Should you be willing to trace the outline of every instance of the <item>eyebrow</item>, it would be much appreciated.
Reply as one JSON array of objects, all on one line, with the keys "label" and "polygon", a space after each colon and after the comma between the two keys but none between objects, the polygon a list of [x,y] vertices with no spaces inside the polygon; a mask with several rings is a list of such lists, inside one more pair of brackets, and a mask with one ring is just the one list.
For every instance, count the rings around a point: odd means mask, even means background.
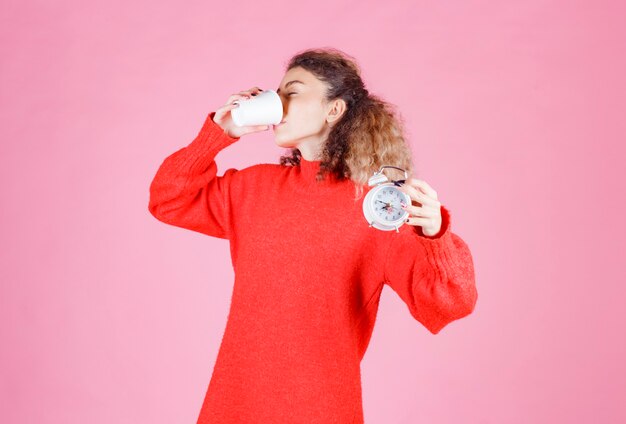
[{"label": "eyebrow", "polygon": [[[305,85],[302,81],[297,80],[294,80],[290,81],[285,84],[285,88],[289,87],[291,84],[298,83]],[[279,88],[275,91],[278,93],[280,92],[280,88]]]}]

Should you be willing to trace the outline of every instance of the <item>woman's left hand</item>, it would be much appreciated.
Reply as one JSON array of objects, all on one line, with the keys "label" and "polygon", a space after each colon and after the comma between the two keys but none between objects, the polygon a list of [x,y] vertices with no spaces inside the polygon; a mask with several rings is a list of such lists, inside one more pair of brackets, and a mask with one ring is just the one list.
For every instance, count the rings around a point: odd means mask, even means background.
[{"label": "woman's left hand", "polygon": [[419,179],[409,178],[405,182],[399,189],[409,195],[413,202],[415,202],[419,205],[406,205],[402,201],[402,208],[407,211],[410,215],[406,222],[408,225],[421,226],[423,234],[427,236],[435,236],[441,229],[442,222],[441,209],[441,204],[437,197],[437,192],[428,184],[424,181]]}]

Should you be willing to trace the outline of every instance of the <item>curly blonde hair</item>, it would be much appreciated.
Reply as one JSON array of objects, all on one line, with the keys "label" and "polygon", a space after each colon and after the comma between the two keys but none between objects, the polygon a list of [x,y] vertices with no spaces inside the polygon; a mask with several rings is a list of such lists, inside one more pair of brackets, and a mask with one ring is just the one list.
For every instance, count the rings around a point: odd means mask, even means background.
[{"label": "curly blonde hair", "polygon": [[[331,101],[340,98],[346,102],[347,110],[330,132],[322,150],[320,168],[316,178],[319,182],[329,172],[339,180],[350,179],[356,183],[355,199],[360,198],[370,176],[383,165],[392,165],[406,170],[409,175],[413,173],[413,165],[410,145],[406,142],[404,122],[394,105],[368,92],[361,78],[361,72],[355,60],[345,53],[334,48],[308,49],[293,56],[288,63],[286,71],[296,67],[302,67],[327,84],[325,99]],[[291,148],[289,154],[280,157],[280,164],[296,166],[300,164],[301,152],[296,148]],[[385,168],[386,175],[392,179],[403,179],[405,174],[392,168]]]}]

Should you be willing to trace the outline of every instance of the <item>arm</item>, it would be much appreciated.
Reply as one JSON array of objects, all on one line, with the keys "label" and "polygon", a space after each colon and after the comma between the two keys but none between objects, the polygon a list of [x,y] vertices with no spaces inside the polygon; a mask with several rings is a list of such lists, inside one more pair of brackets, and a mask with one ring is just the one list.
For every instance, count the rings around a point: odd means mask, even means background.
[{"label": "arm", "polygon": [[388,250],[384,269],[385,281],[402,299],[407,305],[412,316],[426,327],[431,333],[436,334],[449,323],[468,315],[473,311],[477,300],[477,293],[472,255],[466,243],[457,235],[451,232],[450,213],[442,204],[441,208],[442,222],[441,230],[434,236],[425,236],[419,226],[402,225],[398,233],[393,232]]},{"label": "arm", "polygon": [[214,159],[218,152],[238,140],[227,134],[213,119],[215,112],[211,112],[207,117],[198,135],[189,145],[173,153],[162,162],[150,186],[149,211],[159,221],[215,237],[228,239],[231,233],[230,188],[239,171],[232,168],[226,170],[223,176],[217,176],[217,166]]}]

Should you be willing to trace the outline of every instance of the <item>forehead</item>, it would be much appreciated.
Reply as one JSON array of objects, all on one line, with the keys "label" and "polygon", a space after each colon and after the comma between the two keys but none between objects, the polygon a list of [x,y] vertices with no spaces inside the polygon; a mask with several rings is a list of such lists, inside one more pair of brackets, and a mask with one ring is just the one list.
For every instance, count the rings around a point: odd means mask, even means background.
[{"label": "forehead", "polygon": [[[317,78],[314,74],[301,67],[295,67],[286,72],[279,86],[276,90],[278,94],[285,93],[293,89],[301,93],[307,93],[319,96],[324,97],[327,90],[325,83]],[[303,84],[296,83],[290,84],[290,82],[295,80],[303,82]]]},{"label": "forehead", "polygon": [[[316,86],[317,80],[311,73],[300,67],[296,67],[287,71],[283,77],[280,83],[280,88],[291,81],[296,80],[301,81],[304,85],[309,86]],[[294,84],[291,86],[295,87],[302,86],[301,84]]]}]

